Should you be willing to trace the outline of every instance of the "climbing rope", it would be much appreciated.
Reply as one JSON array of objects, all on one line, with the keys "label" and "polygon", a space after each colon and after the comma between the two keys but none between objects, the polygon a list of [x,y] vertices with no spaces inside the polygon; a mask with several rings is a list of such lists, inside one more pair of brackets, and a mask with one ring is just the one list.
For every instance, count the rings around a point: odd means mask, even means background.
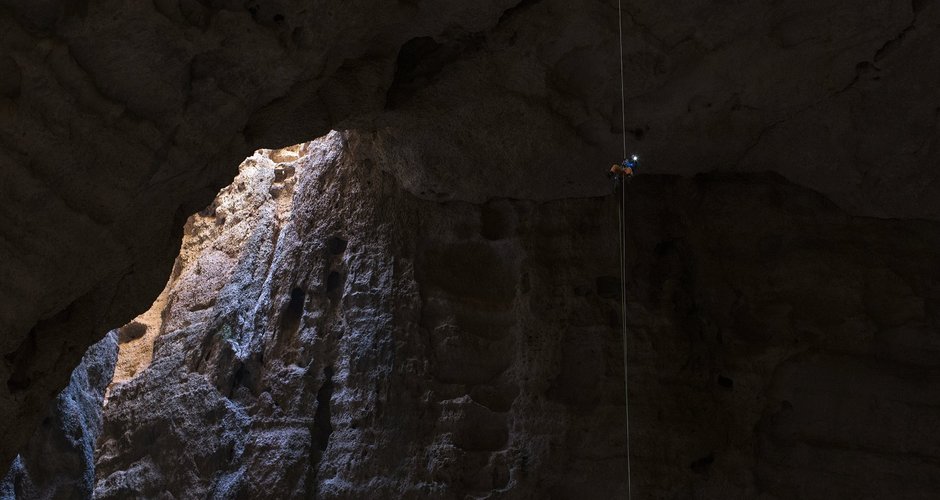
[{"label": "climbing rope", "polygon": [[[626,312],[625,259],[625,224],[623,214],[625,206],[625,186],[622,182],[620,205],[618,209],[621,286],[621,314],[623,355],[624,373],[625,413],[626,454],[627,474],[627,486],[628,500],[632,498],[631,466],[630,453],[630,432],[628,374],[628,358]],[[627,158],[625,115],[625,102],[623,52],[623,37],[621,0],[618,0],[619,67],[620,71],[621,113],[622,129],[623,157]]]},{"label": "climbing rope", "polygon": [[625,114],[625,101],[624,78],[623,55],[623,37],[621,0],[618,0],[618,20],[619,42],[619,54],[620,82],[621,104],[622,138],[623,150],[623,158],[627,157],[626,137]]},{"label": "climbing rope", "polygon": [[620,248],[621,300],[621,313],[624,374],[625,410],[627,478],[628,494],[628,499],[631,499],[631,472],[630,449],[630,431],[628,378],[628,361],[627,338],[626,313],[626,300],[624,246],[624,242],[625,224],[623,218],[623,212],[625,197],[625,186],[621,186],[621,203],[618,209],[619,232],[620,238]]}]

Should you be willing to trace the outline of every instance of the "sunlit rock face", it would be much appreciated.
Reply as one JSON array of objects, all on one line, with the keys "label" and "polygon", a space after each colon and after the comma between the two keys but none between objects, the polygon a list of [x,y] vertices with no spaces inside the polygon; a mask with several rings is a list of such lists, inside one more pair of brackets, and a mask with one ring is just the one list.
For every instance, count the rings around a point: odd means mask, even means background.
[{"label": "sunlit rock face", "polygon": [[110,334],[88,349],[79,365],[72,373],[69,384],[56,400],[52,410],[43,420],[0,483],[0,498],[7,500],[34,500],[90,498],[94,487],[94,450],[102,425],[102,405],[106,387],[111,382],[118,351],[116,335]]},{"label": "sunlit rock face", "polygon": [[[183,248],[159,308],[161,320],[151,365],[112,390],[98,453],[96,495],[101,498],[153,497],[166,491],[176,497],[395,498],[623,498],[626,487],[625,433],[617,219],[619,195],[547,202],[496,199],[483,203],[423,200],[404,190],[389,172],[396,165],[373,142],[354,133],[335,134],[285,151],[261,151],[244,163],[233,185],[187,224]],[[940,431],[934,426],[940,353],[940,264],[933,255],[940,242],[940,223],[850,216],[820,195],[770,173],[695,177],[641,176],[626,186],[624,217],[634,495],[646,498],[929,498],[940,475]]]},{"label": "sunlit rock face", "polygon": [[[152,364],[133,378],[112,388],[99,450],[97,498],[154,497],[165,491],[178,498],[300,498],[457,497],[503,493],[545,496],[554,491],[583,491],[596,498],[616,498],[625,494],[622,365],[614,299],[569,292],[569,286],[593,286],[594,277],[609,274],[617,259],[610,224],[616,215],[608,198],[545,204],[500,200],[482,205],[421,200],[403,190],[383,168],[383,158],[361,156],[339,132],[299,148],[300,158],[262,152],[247,160],[232,186],[223,191],[211,207],[192,218],[167,293]],[[572,245],[571,233],[583,234],[599,245]],[[573,343],[579,356],[565,353]]]},{"label": "sunlit rock face", "polygon": [[[148,308],[165,284],[179,247],[180,229],[188,216],[204,207],[235,173],[235,165],[256,148],[284,146],[319,136],[331,128],[357,129],[407,191],[424,200],[484,202],[494,197],[543,201],[600,195],[607,189],[598,167],[621,153],[615,4],[591,0],[395,2],[348,1],[323,4],[302,0],[267,2],[197,1],[4,2],[0,14],[0,355],[0,463],[11,461],[66,382],[86,347]],[[940,214],[937,131],[940,100],[940,3],[927,1],[672,2],[624,1],[624,65],[628,139],[653,172],[687,174],[715,169],[748,172],[770,170],[820,192],[854,215],[937,219]]]},{"label": "sunlit rock face", "polygon": [[188,216],[207,205],[220,188],[230,183],[239,162],[261,145],[288,145],[325,134],[331,125],[347,117],[384,108],[385,90],[392,82],[399,47],[413,37],[485,31],[495,25],[511,0],[476,3],[446,1],[425,9],[411,3],[354,1],[325,5],[307,1],[250,2],[138,1],[113,0],[88,2],[0,2],[0,236],[0,436],[0,463],[8,463],[61,389],[88,345],[146,309],[164,285],[179,247],[181,229]]}]

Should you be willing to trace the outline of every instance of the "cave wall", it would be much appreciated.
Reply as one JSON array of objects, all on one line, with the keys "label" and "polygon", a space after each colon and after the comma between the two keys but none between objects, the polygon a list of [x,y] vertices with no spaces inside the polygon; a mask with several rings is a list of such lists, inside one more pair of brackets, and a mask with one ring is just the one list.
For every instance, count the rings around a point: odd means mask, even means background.
[{"label": "cave wall", "polygon": [[[497,199],[482,203],[425,200],[408,193],[388,171],[393,166],[365,137],[341,132],[285,152],[260,152],[243,164],[240,175],[208,209],[189,220],[182,253],[167,289],[152,365],[112,390],[97,461],[97,497],[153,496],[246,498],[266,494],[281,498],[435,497],[618,498],[625,495],[625,435],[616,195],[545,202]],[[627,184],[625,208],[633,492],[642,498],[931,498],[940,475],[940,434],[936,429],[940,266],[932,254],[940,241],[940,223],[851,216],[824,197],[773,174],[709,174],[691,178],[645,174]]]},{"label": "cave wall", "polygon": [[936,222],[889,220],[847,215],[824,197],[772,174],[637,178],[627,190],[628,331],[632,334],[631,380],[635,487],[648,498],[889,498],[922,499],[935,497],[940,476],[937,418],[940,332],[940,263],[934,255],[940,240],[940,226]]},{"label": "cave wall", "polygon": [[[152,363],[132,379],[114,386],[107,408],[97,464],[97,498],[150,497],[166,491],[176,497],[275,498],[449,497],[516,492],[531,495],[580,490],[601,498],[623,495],[624,442],[622,374],[617,330],[610,328],[616,300],[594,300],[566,293],[571,277],[607,274],[617,258],[612,240],[590,251],[594,258],[584,259],[585,247],[571,244],[571,231],[603,232],[615,213],[608,199],[561,202],[547,212],[532,202],[495,201],[486,205],[418,200],[382,169],[382,159],[354,149],[345,134],[336,133],[304,146],[301,159],[277,164],[270,153],[256,153],[210,209],[190,220],[181,258],[169,287]],[[596,356],[586,374],[562,348],[575,342]]]},{"label": "cave wall", "polygon": [[[357,1],[326,5],[306,1],[250,2],[182,0],[178,1],[4,2],[0,2],[0,241],[0,411],[0,464],[10,461],[66,382],[89,344],[146,309],[167,281],[186,217],[205,206],[234,173],[234,166],[255,148],[289,145],[341,127],[362,131],[406,190],[426,200],[483,202],[492,197],[540,200],[600,195],[607,187],[595,170],[620,152],[617,75],[616,13],[611,2],[561,0],[421,3]],[[627,129],[631,141],[655,172],[685,174],[716,169],[750,172],[772,170],[823,194],[854,215],[936,219],[940,213],[937,162],[940,54],[938,3],[922,0],[759,2],[659,2],[647,0],[624,2]]]},{"label": "cave wall", "polygon": [[323,6],[304,1],[250,2],[188,0],[147,2],[120,0],[70,2],[56,0],[40,2],[0,2],[0,195],[3,244],[0,248],[0,380],[0,463],[8,463],[57,394],[89,345],[146,309],[163,286],[179,248],[182,226],[189,215],[204,207],[233,176],[236,166],[259,145],[288,145],[321,135],[345,116],[383,107],[383,86],[391,80],[399,45],[420,34],[479,31],[495,23],[509,2],[495,1],[480,5],[449,1],[424,10],[405,3],[348,2]]},{"label": "cave wall", "polygon": [[95,446],[102,428],[103,402],[106,389],[111,381],[118,354],[117,336],[110,334],[88,349],[78,367],[72,372],[69,384],[56,399],[53,408],[37,428],[0,482],[0,500],[38,500],[91,498],[95,483]]}]

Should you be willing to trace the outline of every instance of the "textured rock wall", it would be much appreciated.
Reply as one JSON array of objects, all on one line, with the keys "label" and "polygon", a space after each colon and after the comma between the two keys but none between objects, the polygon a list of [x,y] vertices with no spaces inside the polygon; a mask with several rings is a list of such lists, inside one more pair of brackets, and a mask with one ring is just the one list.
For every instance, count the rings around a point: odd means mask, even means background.
[{"label": "textured rock wall", "polygon": [[628,326],[632,340],[631,375],[635,485],[645,498],[804,498],[926,499],[936,497],[940,478],[940,435],[937,420],[940,332],[940,263],[934,254],[940,241],[940,226],[936,222],[887,220],[848,216],[820,195],[788,183],[775,175],[747,176],[636,179],[627,194],[628,272]]},{"label": "textured rock wall", "polygon": [[8,463],[62,388],[88,345],[145,310],[164,285],[178,250],[183,222],[230,182],[237,164],[260,145],[287,145],[319,136],[344,117],[383,107],[385,86],[392,81],[398,48],[413,37],[452,31],[456,34],[486,30],[511,3],[501,0],[473,5],[451,0],[423,10],[410,3],[358,2],[324,5],[308,1],[247,2],[194,0],[143,2],[130,0],[17,2],[6,0],[0,3],[0,232],[0,381],[0,463]]},{"label": "textured rock wall", "polygon": [[15,459],[11,468],[0,482],[0,498],[7,500],[38,500],[91,498],[94,487],[94,450],[102,425],[102,406],[105,390],[112,378],[118,351],[115,335],[110,333],[86,352],[80,364],[72,373],[69,384],[56,400],[54,408],[30,438],[27,445]]},{"label": "textured rock wall", "polygon": [[[458,497],[509,492],[546,495],[551,491],[583,491],[595,497],[619,497],[623,491],[622,369],[617,331],[609,327],[615,302],[570,295],[566,290],[574,277],[592,287],[593,276],[606,274],[615,262],[614,241],[592,248],[572,244],[571,232],[608,232],[612,204],[599,200],[559,202],[544,209],[531,202],[497,201],[483,205],[425,202],[405,192],[382,168],[382,158],[361,156],[336,132],[324,140],[306,144],[301,160],[277,164],[261,153],[248,160],[234,184],[220,195],[213,207],[190,220],[182,254],[170,284],[152,364],[134,378],[113,387],[97,464],[99,498],[153,497],[165,492],[179,498],[422,497]],[[585,356],[566,354],[568,344],[592,355],[590,367],[579,367]]]},{"label": "textured rock wall", "polygon": [[[324,497],[620,498],[625,492],[623,365],[621,360],[616,196],[540,202],[499,199],[480,204],[421,200],[406,191],[385,171],[395,164],[359,135],[336,133],[288,152],[258,153],[243,166],[240,175],[209,209],[193,218],[161,312],[163,321],[150,367],[113,390],[99,452],[97,494],[101,499],[169,494],[181,498]],[[628,185],[625,213],[634,493],[641,498],[932,498],[940,476],[935,392],[940,266],[932,253],[940,242],[940,224],[923,221],[895,221],[849,216],[820,195],[771,174],[696,177],[642,176]]]},{"label": "textured rock wall", "polygon": [[[182,222],[231,180],[235,164],[257,147],[283,146],[318,136],[332,127],[360,129],[377,146],[405,188],[424,199],[483,202],[494,197],[546,200],[600,194],[606,187],[594,170],[620,152],[614,4],[592,0],[396,2],[351,1],[326,5],[308,0],[249,2],[191,0],[142,2],[122,0],[18,2],[3,0],[0,9],[0,344],[0,463],[9,461],[62,388],[87,346],[147,308],[164,284],[177,251]],[[920,0],[703,2],[624,1],[627,126],[631,141],[657,171],[687,174],[715,169],[747,171],[773,170],[822,193],[855,214],[938,219],[940,212],[937,171],[940,51],[938,2]]]}]

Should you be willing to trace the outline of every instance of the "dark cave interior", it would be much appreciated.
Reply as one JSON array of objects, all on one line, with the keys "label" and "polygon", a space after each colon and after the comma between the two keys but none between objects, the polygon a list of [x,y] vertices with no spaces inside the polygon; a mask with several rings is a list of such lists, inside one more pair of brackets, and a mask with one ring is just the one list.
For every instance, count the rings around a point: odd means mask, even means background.
[{"label": "dark cave interior", "polygon": [[[0,2],[0,376],[1,498],[380,498],[933,499],[940,493],[940,174],[940,2],[925,0],[682,2],[623,0],[621,41],[617,3],[583,0],[342,2],[201,0]],[[645,160],[639,173],[614,194],[605,173],[620,154],[622,138]],[[629,374],[630,435],[626,436],[624,377]],[[625,69],[622,103],[618,61]]]}]

